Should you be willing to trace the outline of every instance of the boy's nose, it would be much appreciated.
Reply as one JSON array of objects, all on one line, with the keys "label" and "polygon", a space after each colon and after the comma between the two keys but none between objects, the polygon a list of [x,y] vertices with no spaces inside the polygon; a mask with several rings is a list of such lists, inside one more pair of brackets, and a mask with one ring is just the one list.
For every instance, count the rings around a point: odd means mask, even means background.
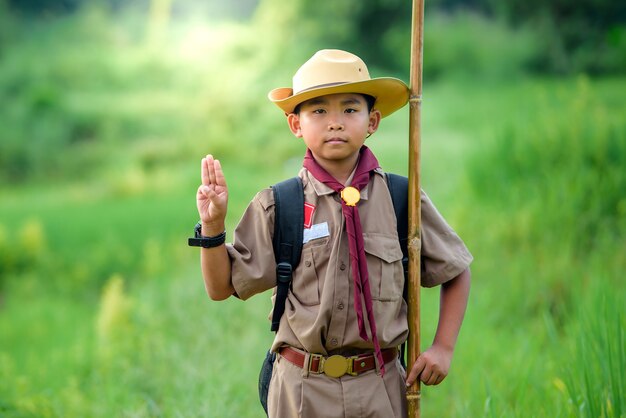
[{"label": "boy's nose", "polygon": [[328,125],[329,130],[342,130],[343,128],[343,123],[340,117],[332,115],[330,119]]},{"label": "boy's nose", "polygon": [[329,123],[329,130],[341,130],[343,129],[343,125],[341,123],[337,122],[333,122]]}]

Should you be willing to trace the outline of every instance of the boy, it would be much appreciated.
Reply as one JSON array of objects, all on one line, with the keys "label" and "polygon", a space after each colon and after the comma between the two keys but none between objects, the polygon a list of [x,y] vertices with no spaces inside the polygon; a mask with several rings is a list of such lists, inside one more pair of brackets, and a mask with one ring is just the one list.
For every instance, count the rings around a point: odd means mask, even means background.
[{"label": "boy", "polygon": [[[427,286],[442,285],[439,325],[432,346],[419,357],[407,377],[399,361],[397,347],[406,340],[408,332],[406,304],[402,296],[404,278],[394,210],[384,175],[371,151],[364,145],[365,139],[377,130],[381,119],[405,105],[408,100],[408,88],[402,81],[391,78],[371,79],[364,62],[354,55],[341,50],[321,50],[298,70],[293,79],[293,88],[272,89],[268,98],[286,113],[290,131],[305,142],[307,151],[299,176],[303,181],[305,208],[304,242],[300,264],[295,270],[272,350],[277,353],[268,396],[269,417],[406,417],[406,387],[418,378],[427,385],[438,385],[447,375],[469,294],[471,256],[464,244],[438,213],[426,195],[422,193],[422,285]],[[201,252],[201,266],[207,292],[213,300],[222,300],[234,295],[243,300],[276,286],[276,267],[272,244],[274,217],[274,199],[270,188],[259,192],[250,204],[235,231],[233,244],[224,245],[224,222],[227,208],[228,190],[220,162],[209,155],[202,160],[202,184],[197,191],[197,204],[201,220],[201,234],[208,244]],[[336,363],[352,365],[351,374],[337,368]]]}]

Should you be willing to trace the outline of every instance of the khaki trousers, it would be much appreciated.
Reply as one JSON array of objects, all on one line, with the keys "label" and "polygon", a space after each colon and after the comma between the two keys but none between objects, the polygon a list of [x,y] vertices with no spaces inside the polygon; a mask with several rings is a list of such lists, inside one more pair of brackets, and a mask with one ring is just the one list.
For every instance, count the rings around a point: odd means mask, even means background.
[{"label": "khaki trousers", "polygon": [[375,369],[356,376],[345,375],[339,378],[332,378],[322,374],[314,374],[298,367],[278,355],[275,362],[268,397],[268,408],[269,418],[289,418],[293,417],[310,418],[406,418],[406,397],[405,372],[399,361],[387,363],[385,375],[381,378]]}]

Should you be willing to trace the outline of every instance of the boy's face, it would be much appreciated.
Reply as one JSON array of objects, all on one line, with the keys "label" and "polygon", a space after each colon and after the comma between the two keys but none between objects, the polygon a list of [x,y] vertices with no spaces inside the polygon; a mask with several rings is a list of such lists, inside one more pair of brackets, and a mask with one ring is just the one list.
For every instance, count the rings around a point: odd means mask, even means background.
[{"label": "boy's face", "polygon": [[380,113],[377,109],[368,110],[367,102],[361,94],[347,93],[341,93],[322,96],[303,102],[300,106],[299,114],[291,113],[288,117],[289,126],[296,137],[302,138],[306,145],[311,151],[318,162],[323,163],[338,164],[349,161],[355,161],[359,151],[368,135],[372,134],[377,130],[381,117]]}]

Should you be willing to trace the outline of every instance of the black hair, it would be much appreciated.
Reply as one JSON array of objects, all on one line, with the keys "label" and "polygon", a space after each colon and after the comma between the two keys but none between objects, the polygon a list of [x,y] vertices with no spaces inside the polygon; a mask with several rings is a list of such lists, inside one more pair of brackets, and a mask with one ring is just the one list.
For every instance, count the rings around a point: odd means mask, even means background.
[{"label": "black hair", "polygon": [[[373,109],[376,99],[375,97],[370,95],[360,93],[356,93],[362,96],[365,100],[367,105],[368,111],[369,112]],[[294,108],[293,114],[294,113],[298,115],[299,115],[301,106],[301,105],[307,101],[300,103]]]}]

